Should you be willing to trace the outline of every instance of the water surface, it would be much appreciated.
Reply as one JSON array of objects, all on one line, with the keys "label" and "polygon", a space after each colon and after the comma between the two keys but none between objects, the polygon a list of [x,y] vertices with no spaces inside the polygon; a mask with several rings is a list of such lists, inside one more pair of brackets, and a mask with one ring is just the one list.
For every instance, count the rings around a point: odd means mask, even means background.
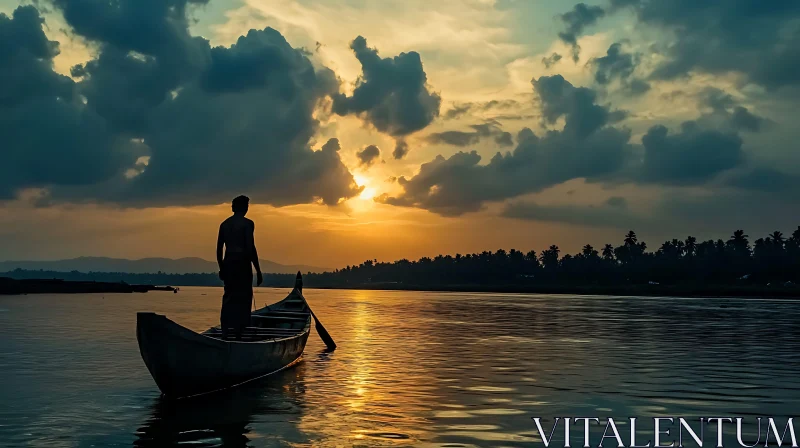
[{"label": "water surface", "polygon": [[[186,287],[178,294],[155,292],[143,294],[0,296],[0,445],[64,447],[115,446],[312,446],[529,447],[542,445],[531,417],[576,416],[626,417],[665,416],[792,416],[800,407],[800,384],[796,378],[800,359],[799,302],[786,300],[678,299],[338,290],[306,290],[306,297],[340,347],[330,354],[313,332],[300,365],[263,381],[230,392],[178,403],[162,400],[140,357],[135,336],[136,311],[157,311],[192,329],[203,330],[218,323],[221,289]],[[282,299],[287,290],[257,289],[258,305]]]}]

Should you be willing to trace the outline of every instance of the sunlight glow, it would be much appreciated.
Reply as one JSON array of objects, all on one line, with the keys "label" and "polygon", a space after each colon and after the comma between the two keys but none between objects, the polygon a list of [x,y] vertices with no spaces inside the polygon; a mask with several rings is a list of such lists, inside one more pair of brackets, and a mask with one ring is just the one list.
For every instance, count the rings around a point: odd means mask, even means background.
[{"label": "sunlight glow", "polygon": [[360,199],[365,200],[371,200],[375,197],[377,193],[375,188],[370,186],[370,179],[362,175],[357,174],[354,175],[354,179],[359,186],[364,186],[363,190],[359,196]]}]

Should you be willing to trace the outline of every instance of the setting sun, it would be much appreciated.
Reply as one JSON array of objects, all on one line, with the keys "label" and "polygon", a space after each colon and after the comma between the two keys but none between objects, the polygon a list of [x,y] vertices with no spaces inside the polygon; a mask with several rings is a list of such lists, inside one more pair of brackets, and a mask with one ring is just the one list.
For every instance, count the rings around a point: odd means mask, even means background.
[{"label": "setting sun", "polygon": [[363,186],[364,188],[362,192],[360,193],[359,198],[365,200],[372,200],[376,196],[376,192],[375,188],[370,186],[370,179],[362,175],[355,174],[354,178],[359,187]]}]

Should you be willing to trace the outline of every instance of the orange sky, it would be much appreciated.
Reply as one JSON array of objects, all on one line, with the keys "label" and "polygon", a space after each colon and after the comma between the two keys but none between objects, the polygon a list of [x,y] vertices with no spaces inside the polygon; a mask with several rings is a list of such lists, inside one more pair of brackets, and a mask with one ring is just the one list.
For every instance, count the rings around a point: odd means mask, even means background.
[{"label": "orange sky", "polygon": [[[231,211],[224,197],[242,194],[264,198],[264,203],[301,203],[282,207],[254,203],[248,216],[256,222],[256,239],[261,257],[283,264],[303,264],[334,268],[371,259],[388,260],[502,249],[543,250],[553,243],[572,253],[585,244],[619,243],[631,227],[653,248],[667,238],[726,238],[738,227],[755,236],[777,229],[790,232],[800,220],[800,208],[795,205],[800,154],[794,147],[800,132],[792,120],[798,97],[796,86],[767,86],[745,67],[714,71],[699,67],[673,79],[657,79],[652,75],[669,54],[656,50],[678,38],[665,23],[643,24],[633,11],[608,12],[603,19],[576,28],[575,46],[560,37],[574,4],[557,2],[500,2],[492,0],[394,1],[377,2],[276,0],[214,1],[205,7],[191,7],[184,31],[234,55],[234,44],[251,29],[274,28],[280,35],[260,38],[284,40],[321,74],[329,70],[339,89],[309,100],[308,135],[298,131],[299,138],[280,140],[280,129],[260,135],[252,117],[280,102],[268,88],[262,90],[263,104],[247,105],[248,91],[237,105],[226,92],[200,95],[197,103],[213,112],[225,106],[231,109],[217,117],[221,142],[194,141],[173,157],[168,150],[194,137],[168,129],[150,140],[124,134],[125,144],[134,147],[163,144],[151,159],[162,159],[161,174],[185,166],[198,167],[195,176],[130,197],[112,194],[115,183],[146,176],[151,156],[133,159],[117,177],[92,184],[45,183],[34,165],[32,182],[9,186],[16,196],[0,202],[0,260],[57,259],[91,255],[130,258],[195,256],[213,260],[217,226]],[[381,127],[379,109],[334,113],[332,103],[339,93],[350,100],[365,76],[364,60],[351,45],[361,35],[384,63],[407,64],[410,51],[420,54],[411,77],[424,75],[423,88],[412,101],[442,100],[431,120],[411,130]],[[474,180],[493,193],[450,216],[424,201],[425,191],[414,196],[400,178],[417,180],[425,188],[424,166],[473,152],[482,159],[461,179],[444,169],[427,175],[440,176],[427,193]],[[578,107],[608,115],[592,132],[624,135],[624,162],[602,173],[585,168],[581,145],[593,141],[564,139],[566,122],[583,119]],[[60,46],[48,70],[82,83],[70,68],[96,59],[104,47],[71,28],[57,8],[42,9],[43,32]],[[716,132],[736,147],[729,165],[706,170],[697,150],[681,151],[693,136]],[[642,173],[643,137],[662,124],[679,144],[660,147],[686,159]],[[534,86],[541,79],[563,80],[569,91],[582,93],[552,107]],[[323,179],[304,196],[287,194],[318,179],[276,190],[269,176],[315,173]],[[556,142],[530,157],[510,158],[521,146],[525,131]],[[609,57],[616,43],[625,56],[611,67],[624,73],[609,84],[597,81],[602,58]],[[321,205],[327,188],[340,187],[343,181],[364,191],[336,205]],[[487,167],[498,153],[529,170],[511,179]],[[761,129],[731,129],[726,121],[741,108],[764,124]],[[32,166],[24,140],[17,165],[8,161],[0,176],[10,177]],[[215,196],[211,181],[226,176],[243,182]],[[224,151],[236,151],[240,165],[216,171],[212,159],[224,163]],[[173,103],[194,86],[188,81],[168,92]],[[367,164],[357,154],[372,144],[381,154]],[[436,138],[450,131],[472,140],[463,145]],[[650,82],[645,93],[633,95],[627,90],[633,80]],[[341,148],[326,159],[320,148],[335,137]],[[12,17],[19,1],[0,0],[0,12]],[[406,157],[393,158],[393,148],[402,140],[409,146]],[[238,127],[257,136],[238,147]],[[690,120],[708,133],[682,131],[681,123]],[[149,56],[126,48],[127,56],[141,63]],[[524,212],[512,219],[507,208],[517,204]],[[766,41],[763,48],[783,48],[780,41]],[[396,200],[393,206],[375,200],[382,195]],[[40,150],[57,154],[63,149],[57,144]],[[284,149],[299,140],[304,152]],[[680,176],[697,168],[702,178]],[[709,101],[709,92],[720,92],[717,103]],[[489,134],[479,136],[479,126],[490,126]],[[57,180],[68,176],[52,166]],[[678,172],[675,178],[661,176],[670,169]],[[563,164],[577,173],[560,174]],[[94,104],[84,96],[77,107]],[[56,166],[72,159],[53,157]],[[295,166],[275,167],[274,159]],[[608,2],[586,2],[599,9]],[[199,132],[209,125],[197,118]],[[497,137],[508,132],[509,145]],[[0,201],[6,186],[0,178]]]}]

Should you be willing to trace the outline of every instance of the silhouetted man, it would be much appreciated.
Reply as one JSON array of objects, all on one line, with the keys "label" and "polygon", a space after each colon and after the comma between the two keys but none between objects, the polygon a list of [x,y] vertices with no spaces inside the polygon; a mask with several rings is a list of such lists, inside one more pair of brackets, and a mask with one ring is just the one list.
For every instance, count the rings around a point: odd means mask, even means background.
[{"label": "silhouetted man", "polygon": [[[232,207],[233,215],[225,220],[220,226],[218,237],[216,254],[220,270],[219,275],[224,284],[224,292],[221,313],[221,325],[223,337],[227,336],[229,330],[234,329],[237,339],[241,339],[241,334],[244,328],[250,324],[250,311],[252,304],[253,295],[251,262],[257,273],[257,284],[261,285],[263,279],[259,264],[258,256],[254,241],[254,222],[245,217],[249,206],[249,198],[245,196],[239,196],[232,200]],[[223,259],[223,246],[225,247]]]}]

